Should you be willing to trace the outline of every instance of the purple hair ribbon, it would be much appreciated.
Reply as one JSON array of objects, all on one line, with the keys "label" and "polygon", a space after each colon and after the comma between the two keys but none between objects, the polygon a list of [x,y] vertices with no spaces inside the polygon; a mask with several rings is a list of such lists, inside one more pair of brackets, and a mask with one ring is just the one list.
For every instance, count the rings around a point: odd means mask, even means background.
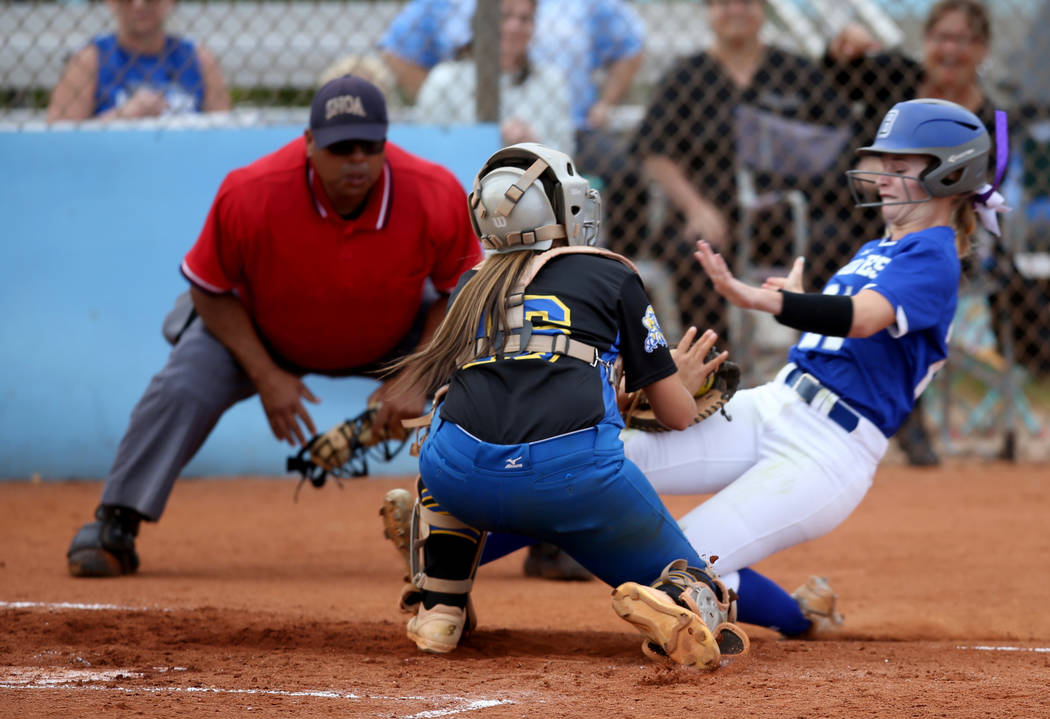
[{"label": "purple hair ribbon", "polygon": [[996,110],[994,114],[995,119],[996,161],[994,184],[985,184],[978,188],[975,195],[972,199],[973,205],[983,226],[990,232],[998,236],[1000,235],[997,213],[1005,213],[1012,209],[1005,204],[1005,199],[997,190],[1002,180],[1008,165],[1009,153],[1009,143],[1006,111]]}]

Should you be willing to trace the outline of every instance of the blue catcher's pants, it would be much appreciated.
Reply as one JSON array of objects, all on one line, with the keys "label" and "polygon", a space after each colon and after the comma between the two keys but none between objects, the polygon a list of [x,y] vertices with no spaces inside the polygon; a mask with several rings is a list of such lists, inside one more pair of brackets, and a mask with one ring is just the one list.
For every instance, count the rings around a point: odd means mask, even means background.
[{"label": "blue catcher's pants", "polygon": [[437,418],[421,450],[420,467],[421,479],[441,508],[461,521],[481,530],[525,535],[560,546],[597,577],[613,587],[629,580],[647,584],[656,580],[664,568],[675,559],[686,559],[691,567],[706,567],[643,474],[625,457],[618,427],[605,424],[537,442],[513,445],[497,445],[478,440],[457,425]]}]

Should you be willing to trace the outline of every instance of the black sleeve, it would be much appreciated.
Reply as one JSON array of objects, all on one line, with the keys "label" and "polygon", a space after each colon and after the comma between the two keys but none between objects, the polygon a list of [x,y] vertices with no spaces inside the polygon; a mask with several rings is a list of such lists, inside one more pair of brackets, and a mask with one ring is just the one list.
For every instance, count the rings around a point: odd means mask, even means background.
[{"label": "black sleeve", "polygon": [[618,309],[621,343],[620,347],[626,383],[625,387],[628,392],[643,388],[675,373],[677,369],[671,356],[668,344],[660,328],[651,304],[638,275],[632,272],[624,281],[621,287]]},{"label": "black sleeve", "polygon": [[696,83],[687,61],[679,61],[664,74],[652,95],[652,99],[633,137],[631,148],[633,154],[642,156],[653,155],[674,155],[674,144],[683,132],[679,124],[690,114],[686,104],[695,100],[691,95],[692,88]]},{"label": "black sleeve", "polygon": [[921,64],[898,51],[865,56],[846,63],[837,63],[826,53],[821,62],[832,84],[851,106],[859,108],[857,143],[864,145],[872,141],[883,116],[897,102],[914,98],[922,76]]},{"label": "black sleeve", "polygon": [[844,94],[834,85],[829,76],[819,65],[803,58],[803,64],[800,74],[805,78],[802,84],[806,95],[805,121],[824,126],[849,127],[854,123],[851,110]]}]

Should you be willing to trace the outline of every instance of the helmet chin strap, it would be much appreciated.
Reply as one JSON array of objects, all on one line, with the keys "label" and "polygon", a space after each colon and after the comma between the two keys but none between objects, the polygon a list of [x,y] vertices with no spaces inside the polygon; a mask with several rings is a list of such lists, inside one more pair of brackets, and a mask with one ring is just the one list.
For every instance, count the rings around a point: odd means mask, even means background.
[{"label": "helmet chin strap", "polygon": [[486,235],[480,238],[485,249],[492,250],[500,254],[519,251],[538,251],[549,249],[549,244],[539,248],[536,244],[566,238],[566,231],[563,225],[555,224],[540,227],[529,231],[508,233],[504,238],[494,235]]}]

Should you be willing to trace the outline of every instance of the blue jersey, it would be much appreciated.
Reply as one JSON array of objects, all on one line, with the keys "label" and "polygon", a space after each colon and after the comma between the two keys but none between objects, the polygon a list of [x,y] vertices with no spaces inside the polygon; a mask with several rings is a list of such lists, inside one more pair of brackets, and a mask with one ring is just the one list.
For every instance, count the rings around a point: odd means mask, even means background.
[{"label": "blue jersey", "polygon": [[[537,65],[557,67],[569,82],[574,126],[578,129],[586,128],[586,116],[600,94],[593,77],[609,64],[639,54],[644,48],[645,26],[636,10],[623,0],[540,0],[536,6],[535,30],[528,54]],[[453,58],[457,51],[470,41],[476,0],[414,0],[407,4],[391,23],[379,43],[380,48],[429,69],[439,62]]]},{"label": "blue jersey", "polygon": [[885,297],[893,306],[896,316],[895,323],[867,338],[843,338],[804,333],[789,352],[789,360],[816,377],[877,426],[888,437],[893,435],[913,408],[914,402],[947,357],[949,338],[957,304],[960,266],[955,247],[955,233],[950,227],[938,226],[907,235],[899,240],[884,239],[867,242],[849,262],[832,277],[824,289],[824,295],[854,295],[863,289],[872,289]]},{"label": "blue jersey", "polygon": [[168,114],[175,114],[201,111],[204,98],[204,81],[194,44],[188,40],[166,36],[164,50],[158,55],[141,55],[129,52],[120,46],[115,35],[94,37],[93,43],[98,50],[99,68],[95,96],[95,115],[122,105],[141,87],[147,87],[163,94],[168,104]]}]

